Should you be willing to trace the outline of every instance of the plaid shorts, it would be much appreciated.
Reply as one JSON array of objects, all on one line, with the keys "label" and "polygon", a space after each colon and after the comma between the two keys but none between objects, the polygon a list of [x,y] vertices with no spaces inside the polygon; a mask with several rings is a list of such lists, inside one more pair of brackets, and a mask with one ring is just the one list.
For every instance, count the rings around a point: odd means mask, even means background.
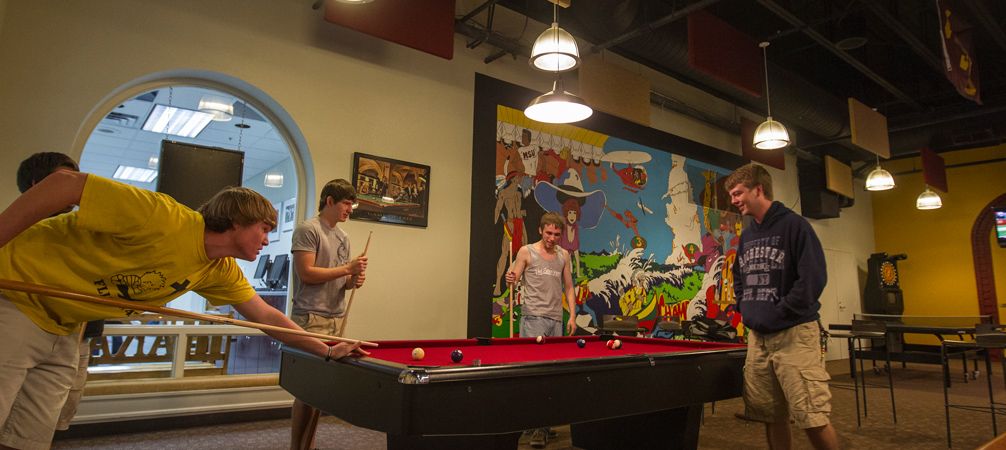
[{"label": "plaid shorts", "polygon": [[747,356],[744,369],[744,398],[747,416],[753,420],[769,423],[787,423],[791,416],[800,428],[805,429],[828,425],[831,408],[830,401],[831,396],[828,384],[830,377],[825,368],[821,345],[821,326],[816,322],[809,322],[775,333],[763,335],[749,329]]}]

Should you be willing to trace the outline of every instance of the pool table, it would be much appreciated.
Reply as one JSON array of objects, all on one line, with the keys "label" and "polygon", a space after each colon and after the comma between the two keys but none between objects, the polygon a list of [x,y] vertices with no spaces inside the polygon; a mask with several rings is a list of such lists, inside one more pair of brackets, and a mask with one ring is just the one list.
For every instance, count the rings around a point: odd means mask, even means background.
[{"label": "pool table", "polygon": [[[331,362],[287,346],[283,346],[279,385],[302,401],[357,426],[388,433],[388,449],[429,448],[516,448],[522,430],[571,424],[573,445],[583,449],[622,448],[696,448],[703,403],[741,396],[745,345],[626,337],[620,349],[607,349],[607,336],[550,337],[541,345],[532,338],[515,338],[379,342],[368,357],[353,355]],[[424,348],[425,358],[418,361],[411,358],[413,348]],[[449,356],[454,349],[463,352],[463,359],[457,364]],[[587,340],[583,349],[576,344],[580,338]]]}]

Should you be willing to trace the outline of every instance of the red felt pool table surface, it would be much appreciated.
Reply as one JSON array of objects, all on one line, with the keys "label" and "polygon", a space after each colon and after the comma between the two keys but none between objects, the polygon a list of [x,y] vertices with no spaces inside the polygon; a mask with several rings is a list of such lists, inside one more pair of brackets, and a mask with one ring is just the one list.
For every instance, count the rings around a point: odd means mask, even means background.
[{"label": "red felt pool table surface", "polygon": [[[370,357],[410,366],[458,366],[473,365],[477,359],[481,365],[607,357],[616,356],[667,353],[743,347],[743,345],[706,342],[619,337],[623,344],[620,349],[611,349],[597,336],[547,337],[544,344],[537,344],[534,338],[496,338],[491,340],[491,345],[479,345],[478,339],[402,341],[382,341],[377,348],[366,348]],[[414,360],[411,352],[416,348],[422,348],[425,354],[423,360]],[[458,363],[451,361],[451,352],[459,349],[463,354],[463,359]],[[577,339],[585,339],[586,345],[581,349],[577,344]]]}]

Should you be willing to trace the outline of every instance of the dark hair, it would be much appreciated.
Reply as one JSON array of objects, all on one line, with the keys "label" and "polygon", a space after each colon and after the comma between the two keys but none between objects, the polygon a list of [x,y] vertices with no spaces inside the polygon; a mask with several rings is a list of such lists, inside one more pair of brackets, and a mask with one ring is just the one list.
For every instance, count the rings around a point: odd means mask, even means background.
[{"label": "dark hair", "polygon": [[319,203],[318,210],[320,212],[325,208],[327,197],[332,197],[335,203],[348,199],[355,202],[357,197],[357,191],[347,180],[341,179],[336,179],[327,183],[322,190]]},{"label": "dark hair", "polygon": [[41,152],[34,154],[21,162],[17,172],[17,185],[20,192],[23,193],[52,173],[62,166],[78,173],[79,168],[76,162],[69,156],[65,154],[56,152]]},{"label": "dark hair", "polygon": [[220,191],[208,201],[199,207],[198,211],[204,218],[206,228],[213,232],[222,233],[232,229],[234,225],[247,226],[255,224],[261,221],[276,229],[278,213],[269,201],[262,195],[250,189],[242,187],[229,187]]},{"label": "dark hair", "polygon": [[771,176],[763,166],[754,163],[750,163],[739,168],[727,177],[724,183],[724,187],[729,191],[741,183],[748,189],[753,189],[758,186],[762,186],[762,190],[763,194],[767,200],[773,201],[773,189]]}]

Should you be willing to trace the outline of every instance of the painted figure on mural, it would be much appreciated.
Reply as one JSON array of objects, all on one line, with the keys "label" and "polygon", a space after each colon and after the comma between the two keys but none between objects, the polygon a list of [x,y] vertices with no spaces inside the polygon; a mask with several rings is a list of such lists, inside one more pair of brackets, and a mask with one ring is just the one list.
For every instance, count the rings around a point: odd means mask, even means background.
[{"label": "painted figure on mural", "polygon": [[535,197],[538,203],[545,211],[559,213],[564,219],[563,235],[560,241],[560,246],[571,254],[577,279],[583,275],[580,264],[580,236],[581,228],[588,229],[594,228],[600,220],[606,200],[605,194],[599,190],[585,192],[578,172],[571,169],[563,173],[556,186],[546,181],[539,184],[535,191]]},{"label": "painted figure on mural", "polygon": [[[503,276],[509,261],[512,246],[519,248],[527,243],[527,234],[522,222],[526,212],[521,208],[522,194],[516,178],[516,173],[512,173],[507,176],[504,186],[498,191],[493,223],[498,223],[502,216],[504,220],[504,234],[502,238],[501,252],[497,265],[496,283],[493,296],[498,298],[501,294],[501,287],[499,281]],[[514,241],[519,238],[519,243]]]}]

